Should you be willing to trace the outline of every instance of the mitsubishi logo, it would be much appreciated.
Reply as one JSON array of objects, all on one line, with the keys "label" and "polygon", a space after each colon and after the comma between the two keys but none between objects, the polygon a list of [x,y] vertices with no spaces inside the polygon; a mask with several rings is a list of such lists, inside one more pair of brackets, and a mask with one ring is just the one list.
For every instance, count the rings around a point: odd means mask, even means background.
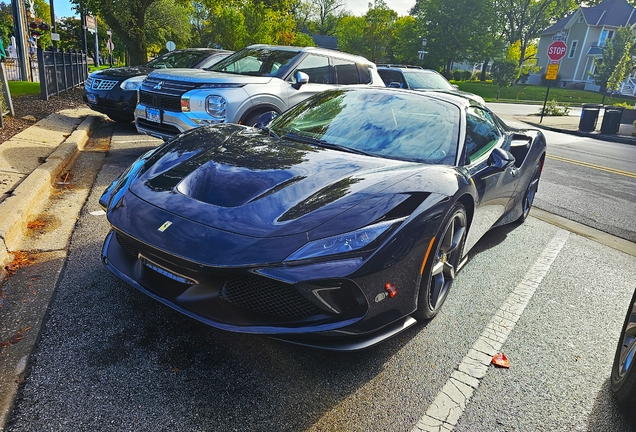
[{"label": "mitsubishi logo", "polygon": [[156,90],[160,90],[162,89],[163,81],[159,81],[158,84],[157,84],[152,88]]}]

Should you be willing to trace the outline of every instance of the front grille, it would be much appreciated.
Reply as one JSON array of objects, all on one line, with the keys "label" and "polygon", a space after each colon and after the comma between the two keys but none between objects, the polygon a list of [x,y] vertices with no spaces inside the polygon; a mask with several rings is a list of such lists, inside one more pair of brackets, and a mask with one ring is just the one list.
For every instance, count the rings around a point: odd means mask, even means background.
[{"label": "front grille", "polygon": [[137,258],[139,254],[139,250],[136,245],[124,236],[118,233],[116,233],[116,237],[118,242],[122,247],[125,251]]},{"label": "front grille", "polygon": [[97,78],[87,77],[85,84],[85,88],[95,90],[110,90],[114,88],[120,81],[115,80],[95,79]]},{"label": "front grille", "polygon": [[166,110],[168,111],[181,112],[181,100],[180,96],[176,96],[164,95],[146,91],[142,90],[140,93],[140,103],[148,107],[154,107]]},{"label": "front grille", "polygon": [[163,95],[167,95],[180,96],[186,92],[196,88],[199,84],[187,82],[163,80],[149,77],[143,81],[141,89],[142,90],[153,92]]},{"label": "front grille", "polygon": [[288,284],[257,276],[231,276],[225,283],[221,292],[221,298],[237,306],[269,315],[286,318],[298,318],[314,316],[325,313],[323,311],[303,297]]}]

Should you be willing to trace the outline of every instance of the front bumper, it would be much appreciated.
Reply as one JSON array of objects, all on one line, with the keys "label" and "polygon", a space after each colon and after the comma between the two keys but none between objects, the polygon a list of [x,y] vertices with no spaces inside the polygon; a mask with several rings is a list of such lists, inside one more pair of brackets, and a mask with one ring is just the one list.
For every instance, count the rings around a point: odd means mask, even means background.
[{"label": "front bumper", "polygon": [[186,113],[164,110],[160,110],[161,122],[159,123],[148,120],[146,116],[146,108],[153,108],[140,103],[134,111],[135,123],[138,132],[144,134],[165,140],[166,141],[181,133],[204,125],[203,120],[196,119],[195,117]]},{"label": "front bumper", "polygon": [[92,109],[98,112],[123,120],[134,121],[134,116],[135,108],[137,104],[137,92],[131,91],[124,91],[117,86],[109,91],[103,91],[85,90],[83,97],[84,102]]}]

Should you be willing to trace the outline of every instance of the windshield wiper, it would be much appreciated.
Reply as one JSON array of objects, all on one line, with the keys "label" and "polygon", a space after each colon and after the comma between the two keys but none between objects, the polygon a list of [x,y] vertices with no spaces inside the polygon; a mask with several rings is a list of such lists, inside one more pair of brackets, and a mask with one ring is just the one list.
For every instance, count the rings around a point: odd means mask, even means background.
[{"label": "windshield wiper", "polygon": [[286,133],[281,137],[301,142],[315,145],[320,146],[326,148],[333,149],[345,152],[369,156],[373,156],[375,155],[366,152],[345,146],[328,142],[327,141],[314,138],[302,135],[291,133]]}]

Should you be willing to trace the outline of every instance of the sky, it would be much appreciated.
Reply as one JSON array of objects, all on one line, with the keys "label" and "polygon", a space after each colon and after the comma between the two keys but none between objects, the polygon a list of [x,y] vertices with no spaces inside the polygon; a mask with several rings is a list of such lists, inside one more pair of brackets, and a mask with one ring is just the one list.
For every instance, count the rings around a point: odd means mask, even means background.
[{"label": "sky", "polygon": [[[76,15],[69,0],[53,0],[56,19]],[[409,11],[415,3],[415,0],[386,0],[387,5],[401,16],[408,15]],[[358,16],[364,15],[368,9],[369,0],[346,0],[346,9],[355,15]]]}]

